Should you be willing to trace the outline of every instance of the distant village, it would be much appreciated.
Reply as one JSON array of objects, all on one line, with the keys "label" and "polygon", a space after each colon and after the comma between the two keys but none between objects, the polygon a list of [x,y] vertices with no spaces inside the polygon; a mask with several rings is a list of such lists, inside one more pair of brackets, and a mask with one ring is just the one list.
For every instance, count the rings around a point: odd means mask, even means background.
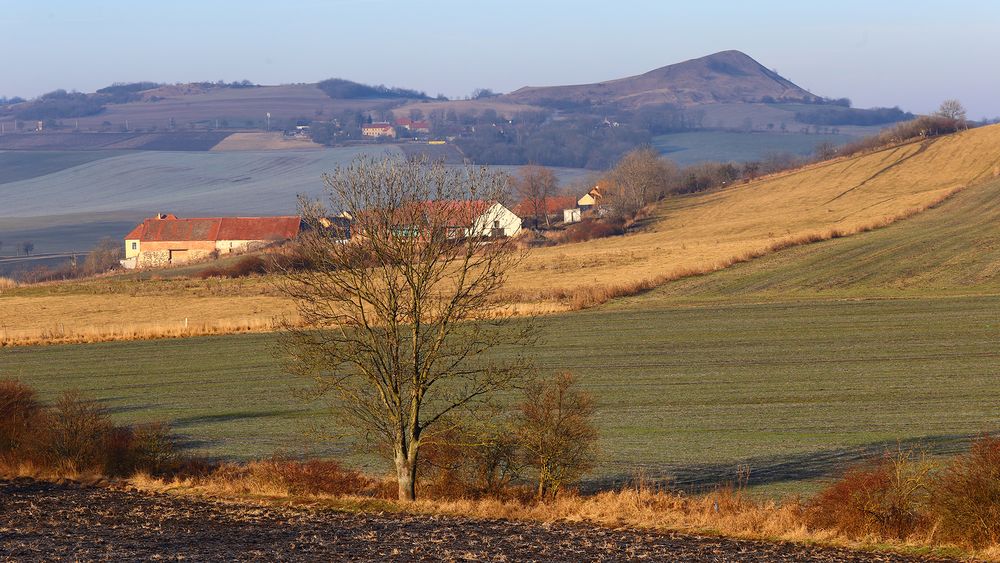
[{"label": "distant village", "polygon": [[[165,267],[258,250],[295,239],[306,226],[299,216],[182,218],[167,212],[146,219],[124,236],[124,257],[120,264],[127,269]],[[466,202],[472,210],[467,225],[448,227],[449,236],[490,238],[523,236],[531,227],[540,227],[543,222],[551,226],[576,224],[588,218],[603,215],[601,187],[596,186],[580,197],[556,196],[543,198],[539,201],[524,199],[511,209],[502,203],[477,201]],[[352,229],[353,219],[346,213],[323,221],[326,228],[336,227],[346,243],[359,234]],[[412,226],[400,224],[399,232],[417,232]]]}]

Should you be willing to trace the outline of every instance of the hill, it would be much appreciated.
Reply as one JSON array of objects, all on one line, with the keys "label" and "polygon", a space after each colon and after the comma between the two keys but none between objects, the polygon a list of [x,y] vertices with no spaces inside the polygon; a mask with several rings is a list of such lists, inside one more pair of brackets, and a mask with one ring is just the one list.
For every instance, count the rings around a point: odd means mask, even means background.
[{"label": "hill", "polygon": [[854,157],[838,159],[713,192],[669,199],[655,210],[648,229],[637,234],[540,249],[530,255],[512,282],[522,295],[566,295],[595,288],[644,283],[718,269],[778,248],[852,233],[884,225],[927,208],[963,188],[993,178],[1000,170],[1000,126],[988,126],[948,136],[917,141]]},{"label": "hill", "polygon": [[669,104],[682,106],[717,103],[781,101],[813,101],[819,98],[770,70],[740,51],[730,50],[659,68],[640,75],[597,83],[569,86],[525,87],[503,97],[507,100],[537,105],[608,105],[612,104],[631,109],[646,105],[660,105]]},{"label": "hill", "polygon": [[[131,130],[156,128],[160,130],[179,128],[214,126],[236,128],[264,129],[268,123],[266,115],[270,112],[272,126],[302,118],[328,120],[344,112],[366,111],[401,104],[407,100],[394,97],[331,98],[316,84],[293,84],[287,85],[228,88],[223,87],[207,88],[194,85],[163,86],[140,93],[138,99],[124,103],[107,104],[100,110],[88,115],[60,118],[64,125],[84,129],[110,128],[117,131],[127,124]],[[0,111],[0,121],[4,122],[7,131],[13,131],[18,106],[13,106],[13,110],[6,114]]]},{"label": "hill", "polygon": [[708,297],[751,299],[778,297],[902,296],[988,294],[1000,293],[1000,220],[1000,180],[993,180],[964,190],[933,209],[885,228],[849,237],[789,249],[709,275],[690,278],[672,283],[646,297],[653,300],[665,297],[701,298]]}]

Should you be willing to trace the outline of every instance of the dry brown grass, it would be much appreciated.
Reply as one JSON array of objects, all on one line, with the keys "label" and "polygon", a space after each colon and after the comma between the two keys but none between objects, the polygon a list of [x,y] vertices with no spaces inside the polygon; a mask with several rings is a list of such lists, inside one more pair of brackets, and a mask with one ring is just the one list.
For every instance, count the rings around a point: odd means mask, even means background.
[{"label": "dry brown grass", "polygon": [[4,277],[0,277],[0,293],[2,293],[6,290],[14,289],[18,287],[18,283],[14,280],[9,278]]},{"label": "dry brown grass", "polygon": [[264,318],[260,317],[242,318],[195,322],[188,320],[124,323],[99,326],[56,323],[46,328],[23,330],[0,328],[0,346],[22,346],[56,344],[80,344],[113,341],[146,340],[243,333],[266,332],[274,331],[284,325],[285,321],[283,317]]},{"label": "dry brown grass", "polygon": [[[810,527],[807,504],[795,497],[780,501],[754,499],[742,491],[725,488],[708,494],[686,495],[644,485],[641,479],[634,485],[622,489],[585,496],[569,493],[544,503],[527,500],[490,498],[466,499],[421,499],[407,505],[391,499],[393,482],[366,481],[363,489],[347,494],[295,494],[291,485],[268,469],[261,476],[250,478],[241,476],[231,483],[211,476],[199,478],[161,479],[142,474],[134,475],[128,483],[142,491],[197,496],[232,502],[286,503],[290,501],[355,510],[393,510],[433,516],[440,515],[468,518],[497,519],[544,522],[568,522],[593,524],[607,527],[695,533],[772,541],[779,540],[841,546],[927,552],[928,548],[949,550],[953,554],[961,548],[934,543],[928,536],[894,539],[880,537],[852,538],[833,529]],[[976,549],[967,549],[963,553],[987,559],[996,557],[1000,547],[990,545]]]},{"label": "dry brown grass", "polygon": [[264,150],[311,149],[323,149],[322,145],[316,144],[310,138],[285,137],[282,132],[238,132],[230,135],[213,147],[212,151],[241,151]]},{"label": "dry brown grass", "polygon": [[512,278],[512,293],[539,294],[547,290],[570,292],[579,288],[634,284],[649,280],[670,279],[675,271],[707,272],[724,267],[739,259],[838,234],[842,236],[879,227],[922,211],[970,184],[991,178],[1000,161],[1000,126],[992,126],[934,139],[909,143],[850,158],[841,158],[721,190],[670,199],[652,211],[655,215],[650,228],[637,234],[536,249]]}]

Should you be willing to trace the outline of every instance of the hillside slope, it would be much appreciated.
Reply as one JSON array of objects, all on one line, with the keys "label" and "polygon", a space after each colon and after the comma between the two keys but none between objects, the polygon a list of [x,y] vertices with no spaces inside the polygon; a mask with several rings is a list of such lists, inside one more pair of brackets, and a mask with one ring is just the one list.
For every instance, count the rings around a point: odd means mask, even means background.
[{"label": "hillside slope", "polygon": [[855,296],[943,294],[1000,293],[1000,180],[993,180],[964,190],[935,208],[910,219],[885,228],[849,237],[789,249],[709,275],[685,279],[667,285],[656,294],[689,297],[741,297],[757,295],[808,296]]},{"label": "hillside slope", "polygon": [[828,237],[834,229],[846,234],[889,223],[898,218],[908,216],[938,202],[962,188],[1000,175],[1000,126],[991,126],[944,137],[919,141],[855,157],[821,163],[800,170],[717,191],[670,199],[656,209],[651,228],[638,234],[535,250],[511,280],[521,294],[542,297],[553,291],[563,293],[580,288],[627,284],[719,269],[749,255],[759,255],[776,245],[787,245],[812,237]]},{"label": "hillside slope", "polygon": [[[613,294],[622,286],[660,284],[671,279],[724,268],[748,257],[765,255],[778,247],[830,236],[832,230],[847,234],[889,223],[932,206],[964,188],[981,185],[1000,175],[1000,125],[907,144],[860,156],[821,163],[800,170],[717,191],[670,199],[654,210],[648,229],[636,234],[534,250],[510,275],[510,293],[524,311],[545,312],[566,310],[595,295]],[[271,326],[275,317],[294,314],[292,304],[267,290],[267,281],[191,281],[178,284],[88,284],[15,290],[0,294],[0,307],[10,327],[9,339],[21,341],[72,339],[81,334],[100,339],[179,326],[188,319],[203,332],[228,332],[235,326]],[[785,283],[788,288],[801,283],[820,285],[836,271],[860,267],[846,263],[819,269],[810,283],[790,276]],[[958,258],[962,245],[942,246],[937,261],[968,260],[975,264],[994,263],[974,253]],[[863,276],[874,276],[883,266],[874,263]],[[836,259],[848,262],[856,257],[849,252]],[[975,276],[988,277],[992,264]],[[58,332],[53,332],[53,319],[60,319]],[[988,235],[979,245],[993,245]],[[943,229],[939,236],[958,236]],[[960,283],[943,278],[941,284]],[[950,271],[943,265],[942,277]]]},{"label": "hillside slope", "polygon": [[521,88],[503,98],[520,103],[541,103],[555,101],[598,104],[614,103],[630,109],[644,105],[674,104],[683,105],[735,102],[759,102],[766,98],[796,100],[808,100],[816,97],[739,51],[730,50],[659,68],[640,75],[604,82],[582,85]]}]

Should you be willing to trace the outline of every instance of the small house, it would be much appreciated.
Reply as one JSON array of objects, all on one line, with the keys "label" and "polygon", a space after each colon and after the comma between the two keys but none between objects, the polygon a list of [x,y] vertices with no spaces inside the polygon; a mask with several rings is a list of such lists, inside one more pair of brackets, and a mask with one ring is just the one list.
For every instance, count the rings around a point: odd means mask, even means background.
[{"label": "small house", "polygon": [[362,135],[367,137],[378,138],[383,137],[396,138],[396,133],[395,129],[390,123],[384,122],[375,122],[375,123],[362,124]]}]

